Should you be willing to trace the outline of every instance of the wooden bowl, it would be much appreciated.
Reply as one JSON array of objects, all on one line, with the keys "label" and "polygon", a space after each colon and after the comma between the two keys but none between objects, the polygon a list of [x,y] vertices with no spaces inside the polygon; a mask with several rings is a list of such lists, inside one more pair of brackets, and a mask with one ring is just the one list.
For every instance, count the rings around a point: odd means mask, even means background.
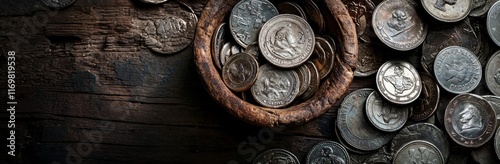
[{"label": "wooden bowl", "polygon": [[211,53],[211,39],[215,30],[225,19],[239,0],[209,0],[204,9],[199,20],[194,41],[194,48],[195,62],[198,71],[208,92],[214,99],[218,103],[222,106],[230,113],[240,119],[255,125],[265,127],[273,127],[303,124],[321,115],[330,109],[348,89],[353,79],[358,50],[357,36],[355,26],[343,3],[339,0],[325,0],[321,2],[317,1],[318,6],[326,6],[323,14],[327,28],[327,33],[331,34],[336,39],[339,49],[335,58],[335,65],[329,76],[324,79],[318,91],[313,97],[306,101],[299,104],[279,109],[275,109],[259,106],[246,102],[235,95],[224,83],[219,72],[214,65]]}]

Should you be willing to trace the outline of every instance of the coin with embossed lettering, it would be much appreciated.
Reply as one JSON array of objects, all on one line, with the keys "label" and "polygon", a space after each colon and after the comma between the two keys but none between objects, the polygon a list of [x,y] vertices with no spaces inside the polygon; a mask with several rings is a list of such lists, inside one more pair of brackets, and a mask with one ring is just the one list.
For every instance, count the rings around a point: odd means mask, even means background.
[{"label": "coin with embossed lettering", "polygon": [[491,56],[486,66],[485,71],[485,77],[486,83],[490,91],[494,94],[498,96],[500,96],[500,51],[498,51],[492,56]]},{"label": "coin with embossed lettering", "polygon": [[340,144],[336,142],[332,141],[325,141],[317,144],[312,148],[311,149],[308,154],[306,160],[306,164],[316,164],[331,163],[335,163],[350,164],[350,158],[348,153],[344,147]]},{"label": "coin with embossed lettering", "polygon": [[420,77],[415,68],[409,63],[405,61],[396,60],[392,60],[383,64],[379,69],[376,76],[376,81],[377,87],[382,96],[387,100],[393,103],[400,104],[408,104],[416,100],[419,96],[421,92],[422,88]]},{"label": "coin with embossed lettering", "polygon": [[308,19],[310,23],[314,28],[313,28],[317,33],[321,34],[324,32],[325,28],[325,21],[320,9],[316,3],[312,0],[304,0],[302,4],[304,8],[305,12],[306,12],[310,19]]},{"label": "coin with embossed lettering", "polygon": [[459,94],[470,92],[478,86],[481,80],[482,76],[482,68],[480,63],[475,55],[468,49],[463,47],[457,46],[449,46],[440,51],[436,57],[434,64],[434,73],[436,77],[438,83],[447,91],[452,93]]},{"label": "coin with embossed lettering", "polygon": [[445,113],[445,128],[451,138],[458,144],[465,147],[471,147],[475,148],[483,145],[493,136],[496,126],[496,114],[491,104],[483,98],[477,95],[465,93],[467,94],[459,95],[453,98],[447,106]]},{"label": "coin with embossed lettering", "polygon": [[58,9],[66,8],[67,7],[77,1],[75,0],[41,0],[46,6],[51,8]]},{"label": "coin with embossed lettering", "polygon": [[399,1],[395,0],[387,0],[379,4],[373,13],[372,21],[372,25],[376,35],[382,42],[391,48],[402,51],[412,50],[422,44],[427,34],[427,24],[421,19],[416,10],[418,4],[412,0],[403,0]]},{"label": "coin with embossed lettering", "polygon": [[315,65],[315,64],[310,61],[307,61],[304,65],[308,68],[311,74],[310,78],[311,80],[309,85],[304,93],[300,96],[298,97],[302,100],[306,100],[310,98],[315,94],[319,87],[320,83],[320,79],[319,75],[318,70]]},{"label": "coin with embossed lettering", "polygon": [[313,53],[314,56],[312,58],[313,63],[315,64],[318,69],[319,73],[321,79],[323,79],[329,74],[333,67],[334,63],[333,61],[335,56],[334,50],[333,48],[327,40],[321,37],[315,37],[315,41],[316,41]]},{"label": "coin with embossed lettering", "polygon": [[311,72],[309,68],[306,64],[304,64],[298,67],[299,68],[294,69],[297,74],[298,74],[300,83],[299,92],[297,96],[300,96],[305,93],[308,89],[311,83]]},{"label": "coin with embossed lettering", "polygon": [[486,0],[485,4],[481,6],[471,10],[471,13],[470,11],[469,16],[474,17],[481,17],[485,16],[491,7],[495,2],[500,1],[498,0]]},{"label": "coin with embossed lettering", "polygon": [[432,79],[434,79],[430,74],[424,73],[420,73],[420,75],[422,83],[422,90],[419,98],[414,102],[413,107],[413,111],[411,116],[411,120],[412,119],[416,121],[421,121],[426,119],[432,116],[436,110],[438,106],[440,98],[440,92],[439,87],[435,81]]},{"label": "coin with embossed lettering", "polygon": [[214,34],[212,38],[212,47],[211,49],[212,53],[212,57],[214,61],[216,68],[221,69],[222,69],[222,66],[220,62],[221,51],[224,44],[228,42],[226,34],[227,34],[227,24],[225,23],[220,24],[214,33]]},{"label": "coin with embossed lettering", "polygon": [[297,73],[292,70],[287,70],[278,68],[273,66],[269,64],[267,64],[260,67],[258,72],[257,79],[255,83],[251,88],[252,94],[257,102],[262,105],[266,107],[275,108],[279,108],[284,107],[288,105],[294,100],[298,93],[300,85],[299,80]]},{"label": "coin with embossed lettering", "polygon": [[496,45],[500,46],[500,1],[498,1],[494,4],[493,4],[488,12],[487,19],[487,27],[488,33],[490,37]]},{"label": "coin with embossed lettering", "polygon": [[410,142],[403,146],[400,150],[396,152],[393,158],[393,164],[410,163],[422,163],[443,164],[445,163],[445,159],[444,159],[442,154],[438,148],[433,144],[429,142],[421,140],[416,140]]},{"label": "coin with embossed lettering", "polygon": [[472,1],[473,0],[421,0],[421,2],[425,10],[434,18],[440,21],[445,22],[457,22],[465,18],[470,12],[473,6]]},{"label": "coin with embossed lettering", "polygon": [[300,65],[309,59],[313,51],[315,43],[314,32],[305,19],[298,16],[290,14],[281,14],[274,17],[264,24],[259,35],[259,47],[264,57],[272,64],[279,67],[286,68],[296,67],[296,66]]},{"label": "coin with embossed lettering", "polygon": [[500,127],[498,127],[498,130],[497,128],[494,140],[494,146],[497,157],[500,159]]},{"label": "coin with embossed lettering", "polygon": [[398,151],[407,143],[414,140],[423,140],[431,143],[438,147],[438,148],[442,154],[445,161],[450,153],[449,150],[449,145],[446,134],[433,124],[427,123],[417,123],[405,127],[401,130],[398,133],[393,139],[391,143],[391,152],[394,153]]},{"label": "coin with embossed lettering", "polygon": [[292,153],[286,150],[282,149],[270,149],[265,151],[260,154],[254,159],[253,164],[300,164],[300,163],[297,157]]},{"label": "coin with embossed lettering", "polygon": [[364,111],[366,101],[368,97],[374,90],[372,89],[360,89],[351,93],[345,97],[341,104],[339,110],[338,108],[337,123],[338,129],[342,138],[346,141],[346,143],[357,149],[365,151],[372,151],[380,148],[387,143],[393,138],[396,133],[392,132],[383,132],[379,130],[372,126],[365,116]]},{"label": "coin with embossed lettering", "polygon": [[278,14],[278,10],[276,8],[272,3],[267,0],[243,0],[238,3],[234,7],[229,18],[230,30],[232,35],[238,44],[245,48],[246,48],[249,43],[258,42],[259,32],[264,24],[270,19]]},{"label": "coin with embossed lettering", "polygon": [[380,130],[387,132],[392,132],[396,131],[400,129],[404,126],[408,119],[409,113],[409,106],[399,106],[388,102],[381,97],[378,92],[374,91],[367,97],[365,111],[368,119],[374,127]]},{"label": "coin with embossed lettering", "polygon": [[140,0],[141,2],[151,4],[158,4],[163,3],[169,1],[167,0]]},{"label": "coin with embossed lettering", "polygon": [[294,14],[303,18],[306,20],[307,20],[307,16],[301,6],[300,6],[296,3],[295,2],[285,1],[286,2],[282,2],[276,5],[276,7],[278,10],[280,14]]},{"label": "coin with embossed lettering", "polygon": [[252,86],[256,80],[259,67],[258,63],[256,59],[250,55],[245,53],[239,53],[230,57],[227,62],[223,67],[222,72],[222,78],[227,87],[236,92],[241,92],[246,90]]}]

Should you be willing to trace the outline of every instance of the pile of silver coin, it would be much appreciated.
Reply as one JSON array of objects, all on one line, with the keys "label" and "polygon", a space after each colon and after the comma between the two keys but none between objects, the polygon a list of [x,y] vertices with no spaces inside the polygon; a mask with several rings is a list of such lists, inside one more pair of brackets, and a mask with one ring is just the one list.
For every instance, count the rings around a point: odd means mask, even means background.
[{"label": "pile of silver coin", "polygon": [[266,0],[241,0],[231,11],[228,22],[222,23],[215,31],[212,38],[212,55],[214,64],[222,73],[222,78],[227,87],[238,94],[247,101],[254,102],[269,108],[282,108],[294,103],[306,100],[313,96],[319,88],[322,79],[328,76],[334,65],[335,49],[335,40],[330,36],[324,34],[325,28],[325,21],[322,17],[320,9],[317,4],[310,0],[302,2],[300,6],[298,3],[285,1],[280,3],[274,4]]},{"label": "pile of silver coin", "polygon": [[[374,88],[364,88],[354,91],[346,96],[340,105],[335,121],[335,129],[336,139],[319,143],[310,149],[309,153],[305,159],[305,163],[465,163],[500,164],[500,15],[500,1],[496,0],[386,0],[382,1],[372,0],[345,0],[344,3],[356,25],[359,44],[359,56],[354,80],[370,80],[374,76],[375,82]],[[254,163],[264,163],[270,161],[289,163],[300,163],[297,157],[284,149],[272,149],[264,152],[256,158]]]}]

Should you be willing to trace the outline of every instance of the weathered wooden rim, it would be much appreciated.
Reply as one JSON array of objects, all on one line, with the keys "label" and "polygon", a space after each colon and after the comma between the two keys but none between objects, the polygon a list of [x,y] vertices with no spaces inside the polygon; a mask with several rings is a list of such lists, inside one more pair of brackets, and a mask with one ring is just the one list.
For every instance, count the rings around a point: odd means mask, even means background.
[{"label": "weathered wooden rim", "polygon": [[318,92],[309,100],[296,105],[280,109],[273,109],[251,104],[241,99],[228,89],[223,82],[220,74],[214,66],[210,48],[211,38],[218,25],[223,22],[232,8],[239,0],[209,0],[204,9],[199,20],[194,41],[194,58],[197,69],[209,94],[213,97],[215,101],[225,108],[228,112],[240,119],[252,124],[265,127],[273,127],[293,125],[299,125],[316,118],[330,109],[348,89],[353,79],[353,72],[357,60],[358,48],[356,30],[354,24],[342,2],[339,0],[326,0],[323,2],[331,13],[330,18],[334,20],[326,20],[328,27],[328,32],[334,34],[340,43],[340,52],[335,58],[335,65],[331,73],[322,84]]}]

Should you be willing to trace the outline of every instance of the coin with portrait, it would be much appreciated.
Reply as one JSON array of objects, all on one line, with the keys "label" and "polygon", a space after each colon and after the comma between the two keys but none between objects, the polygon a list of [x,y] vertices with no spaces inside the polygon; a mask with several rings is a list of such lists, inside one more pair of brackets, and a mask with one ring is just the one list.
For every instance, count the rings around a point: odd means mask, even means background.
[{"label": "coin with portrait", "polygon": [[490,37],[496,45],[500,46],[500,1],[498,1],[494,4],[493,4],[488,12],[487,19],[487,24],[486,22],[488,33]]},{"label": "coin with portrait", "polygon": [[288,151],[283,149],[279,149],[275,148],[276,149],[270,149],[265,151],[260,154],[254,159],[253,164],[269,164],[273,163],[280,164],[300,164],[300,162],[296,156],[292,153]]},{"label": "coin with portrait", "polygon": [[393,103],[398,104],[408,104],[416,100],[419,96],[421,92],[422,88],[420,77],[416,70],[412,65],[405,61],[396,60],[392,60],[383,64],[379,69],[376,76],[376,81],[377,87],[382,96],[387,100]]},{"label": "coin with portrait", "polygon": [[350,162],[350,158],[348,153],[346,149],[340,144],[336,142],[332,141],[324,141],[317,144],[312,148],[311,149],[307,155],[306,162],[306,164],[317,164],[330,163],[349,164]]},{"label": "coin with portrait", "polygon": [[250,55],[245,53],[239,53],[230,57],[225,66],[223,66],[222,73],[222,78],[227,87],[236,92],[241,92],[246,90],[252,86],[256,80],[259,67],[258,63],[256,59]]},{"label": "coin with portrait", "polygon": [[275,108],[279,108],[284,107],[288,105],[294,100],[298,93],[300,85],[299,80],[297,73],[292,70],[281,69],[273,66],[269,64],[265,64],[259,68],[257,79],[255,83],[251,88],[252,95],[258,103],[266,107]]},{"label": "coin with portrait", "polygon": [[421,0],[421,2],[424,8],[431,16],[437,20],[444,22],[457,22],[467,17],[473,6],[472,1],[473,0]]},{"label": "coin with portrait", "polygon": [[394,154],[393,160],[392,164],[409,163],[423,163],[428,164],[426,163],[439,164],[444,164],[445,162],[441,152],[437,148],[435,145],[426,141],[420,140],[415,140],[408,143],[402,147],[399,151]]},{"label": "coin with portrait", "polygon": [[381,97],[378,92],[374,91],[368,97],[366,101],[366,105],[365,109],[367,117],[371,124],[378,129],[387,132],[392,132],[396,131],[400,129],[404,126],[408,119],[409,113],[409,106],[398,106],[394,104],[388,102]]}]

